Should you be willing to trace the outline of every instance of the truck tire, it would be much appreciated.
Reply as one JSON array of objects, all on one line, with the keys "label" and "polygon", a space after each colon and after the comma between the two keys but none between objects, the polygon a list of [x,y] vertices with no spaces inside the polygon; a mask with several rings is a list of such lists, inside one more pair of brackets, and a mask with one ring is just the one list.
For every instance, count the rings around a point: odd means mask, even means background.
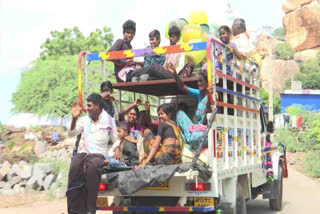
[{"label": "truck tire", "polygon": [[247,209],[246,204],[247,201],[243,194],[242,186],[238,183],[237,186],[236,204],[236,208],[235,206],[236,212],[234,213],[239,214],[245,214],[247,213]]},{"label": "truck tire", "polygon": [[283,169],[282,164],[279,164],[278,171],[278,180],[275,180],[275,188],[277,188],[279,192],[278,197],[279,198],[273,199],[269,199],[269,203],[270,209],[274,210],[279,211],[282,209],[282,205],[283,187]]}]

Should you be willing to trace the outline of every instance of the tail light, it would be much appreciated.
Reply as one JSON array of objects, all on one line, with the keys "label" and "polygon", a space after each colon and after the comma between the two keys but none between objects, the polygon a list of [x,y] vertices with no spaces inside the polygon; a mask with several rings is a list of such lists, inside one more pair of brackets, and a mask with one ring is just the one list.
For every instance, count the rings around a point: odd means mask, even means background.
[{"label": "tail light", "polygon": [[106,184],[100,183],[98,187],[99,192],[100,191],[104,191],[108,190],[108,184]]},{"label": "tail light", "polygon": [[201,183],[186,183],[186,190],[189,191],[210,191],[211,189],[211,183],[203,183],[199,182]]}]

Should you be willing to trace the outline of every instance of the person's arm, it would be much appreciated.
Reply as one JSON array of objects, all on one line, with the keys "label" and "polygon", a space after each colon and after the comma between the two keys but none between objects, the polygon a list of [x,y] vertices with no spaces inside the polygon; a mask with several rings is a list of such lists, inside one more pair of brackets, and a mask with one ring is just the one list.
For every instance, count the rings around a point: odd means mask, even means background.
[{"label": "person's arm", "polygon": [[238,49],[235,43],[229,43],[228,47],[232,49],[233,51],[233,52],[238,59],[244,58],[246,56],[242,54],[241,53]]},{"label": "person's arm", "polygon": [[178,88],[183,91],[186,92],[187,92],[189,87],[184,85],[183,81],[182,81],[178,75],[176,70],[173,64],[171,63],[169,63],[168,68],[168,69],[172,74],[173,72],[173,75],[177,83]]},{"label": "person's arm", "polygon": [[127,107],[122,110],[119,115],[120,119],[120,120],[124,118],[124,115],[128,113],[131,109],[140,105],[142,101],[140,100],[142,99],[138,99],[136,100],[131,104]]}]

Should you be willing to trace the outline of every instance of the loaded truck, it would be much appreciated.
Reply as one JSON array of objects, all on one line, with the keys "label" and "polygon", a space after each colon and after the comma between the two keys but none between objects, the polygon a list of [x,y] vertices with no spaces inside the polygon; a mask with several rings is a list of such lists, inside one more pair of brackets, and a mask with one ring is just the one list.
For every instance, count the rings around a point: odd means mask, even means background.
[{"label": "loaded truck", "polygon": [[[103,172],[97,200],[97,209],[117,213],[127,212],[132,213],[169,213],[173,212],[184,213],[246,213],[246,202],[250,199],[255,199],[260,195],[269,200],[271,210],[281,210],[282,206],[283,178],[288,176],[285,151],[285,147],[270,140],[273,129],[272,122],[267,121],[265,109],[262,104],[259,94],[261,84],[259,67],[252,58],[236,60],[229,65],[232,71],[227,73],[226,47],[223,48],[222,70],[217,69],[214,65],[218,58],[215,52],[217,44],[224,46],[219,40],[212,38],[205,42],[191,43],[184,45],[165,46],[154,49],[136,49],[132,50],[97,53],[81,52],[79,56],[79,86],[81,90],[81,75],[84,76],[84,95],[88,95],[89,87],[92,82],[88,79],[90,70],[89,61],[101,61],[101,71],[104,81],[109,74],[105,70],[105,61],[115,59],[194,51],[206,51],[206,58],[208,77],[208,85],[212,85],[215,90],[209,97],[212,104],[212,113],[207,114],[208,124],[205,137],[201,141],[207,141],[207,146],[200,142],[199,148],[195,150],[185,148],[182,153],[183,163],[177,166],[148,166],[146,171],[127,168],[116,170],[105,169]],[[129,101],[124,98],[134,99],[141,97],[156,100],[151,103],[154,107],[166,102],[185,102],[191,111],[196,107],[195,103],[179,90],[174,79],[138,82],[130,82],[114,83],[113,86],[116,90],[120,109]],[[189,87],[197,88],[197,77],[192,76],[181,80]],[[109,196],[114,196],[113,202],[108,200]],[[80,90],[79,96],[83,94]]]}]

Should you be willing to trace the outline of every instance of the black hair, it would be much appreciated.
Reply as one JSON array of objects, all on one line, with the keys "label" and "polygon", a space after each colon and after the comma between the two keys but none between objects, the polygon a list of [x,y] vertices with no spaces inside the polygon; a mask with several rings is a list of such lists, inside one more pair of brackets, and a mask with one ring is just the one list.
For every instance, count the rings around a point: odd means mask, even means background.
[{"label": "black hair", "polygon": [[156,30],[151,31],[149,34],[149,38],[154,37],[158,40],[160,40],[160,32],[159,31],[155,29]]},{"label": "black hair", "polygon": [[157,109],[157,111],[158,113],[160,109],[161,110],[168,115],[168,116],[171,120],[175,120],[176,110],[175,105],[171,103],[163,103],[165,104],[161,104]]},{"label": "black hair", "polygon": [[122,25],[123,31],[124,34],[127,30],[133,30],[135,34],[136,30],[136,24],[135,22],[131,20],[128,20]]},{"label": "black hair", "polygon": [[91,102],[96,105],[99,105],[99,108],[102,109],[104,105],[104,102],[102,98],[99,94],[95,93],[90,94],[87,98],[87,102]]},{"label": "black hair", "polygon": [[181,111],[187,112],[188,110],[188,105],[186,103],[182,102],[180,102],[177,107],[178,110],[183,110]]},{"label": "black hair", "polygon": [[140,115],[140,114],[139,110],[137,106],[133,107],[129,110],[128,114],[132,109],[136,111],[136,113],[137,119]]},{"label": "black hair", "polygon": [[126,121],[122,121],[118,123],[117,126],[118,127],[123,130],[128,132],[128,135],[130,133],[130,129],[129,125]]},{"label": "black hair", "polygon": [[227,34],[231,35],[231,31],[229,27],[225,25],[223,25],[219,27],[218,31],[220,32],[220,30],[224,30]]},{"label": "black hair", "polygon": [[245,20],[241,18],[238,18],[234,20],[233,24],[239,27],[240,33],[246,32],[246,27]]},{"label": "black hair", "polygon": [[180,38],[181,33],[180,29],[176,26],[175,25],[171,27],[168,32],[169,37],[172,36],[178,36],[176,37]]},{"label": "black hair", "polygon": [[112,93],[113,91],[112,83],[109,81],[105,81],[101,83],[100,87],[100,91],[101,93],[104,87],[108,87]]},{"label": "black hair", "polygon": [[206,82],[208,82],[208,79],[207,70],[201,70],[199,74],[199,75],[203,77]]}]

